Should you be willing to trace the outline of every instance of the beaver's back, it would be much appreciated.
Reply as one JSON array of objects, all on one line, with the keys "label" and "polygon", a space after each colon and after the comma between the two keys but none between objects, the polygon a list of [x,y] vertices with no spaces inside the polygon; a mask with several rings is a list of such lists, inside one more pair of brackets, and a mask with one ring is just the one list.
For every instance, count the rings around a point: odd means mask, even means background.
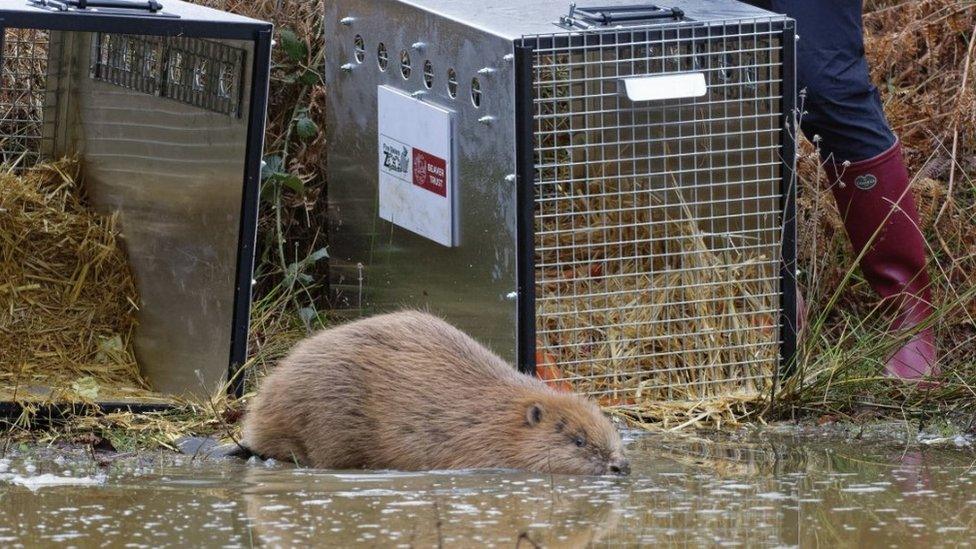
[{"label": "beaver's back", "polygon": [[376,399],[381,396],[391,402],[422,389],[439,392],[457,390],[464,392],[488,383],[523,387],[527,383],[545,388],[545,384],[518,374],[514,368],[486,349],[470,337],[441,319],[426,313],[415,311],[405,311],[371,317],[322,331],[299,344],[281,366],[292,374],[308,374],[309,378],[304,380],[316,386],[330,381],[321,379],[325,371],[353,377],[357,387],[369,387],[371,395]]},{"label": "beaver's back", "polygon": [[522,375],[465,334],[440,319],[426,313],[407,311],[368,318],[323,331],[300,343],[262,383],[246,420],[244,442],[257,454],[309,463],[321,463],[326,455],[331,468],[388,466],[391,459],[402,468],[410,468],[417,459],[444,460],[445,456],[415,455],[419,449],[445,445],[461,448],[472,443],[470,437],[501,437],[506,429],[497,423],[508,417],[513,397],[525,391],[551,392],[542,382]]}]

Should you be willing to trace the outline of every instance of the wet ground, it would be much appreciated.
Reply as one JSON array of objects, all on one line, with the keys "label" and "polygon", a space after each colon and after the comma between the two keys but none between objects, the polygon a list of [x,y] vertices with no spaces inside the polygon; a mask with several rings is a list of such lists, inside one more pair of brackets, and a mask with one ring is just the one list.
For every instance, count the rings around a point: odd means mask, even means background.
[{"label": "wet ground", "polygon": [[647,435],[629,441],[634,472],[629,478],[542,476],[503,472],[431,473],[339,472],[299,469],[287,465],[205,460],[172,455],[89,457],[81,450],[21,449],[0,460],[0,546],[156,547],[243,546],[559,547],[665,545],[724,546],[956,546],[972,544],[976,522],[976,453],[962,437],[881,438],[822,432],[802,434],[790,431],[707,439],[687,436]]}]

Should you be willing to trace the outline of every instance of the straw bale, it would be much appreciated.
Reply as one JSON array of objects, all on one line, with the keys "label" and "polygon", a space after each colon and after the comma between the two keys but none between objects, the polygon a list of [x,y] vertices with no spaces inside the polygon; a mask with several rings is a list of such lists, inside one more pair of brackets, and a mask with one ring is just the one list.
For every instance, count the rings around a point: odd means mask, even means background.
[{"label": "straw bale", "polygon": [[138,299],[121,240],[117,216],[103,216],[92,211],[85,202],[77,162],[65,161],[37,167],[20,175],[9,172],[0,176],[0,350],[0,399],[22,401],[55,400],[85,401],[148,396],[150,387],[140,375],[131,345]]}]

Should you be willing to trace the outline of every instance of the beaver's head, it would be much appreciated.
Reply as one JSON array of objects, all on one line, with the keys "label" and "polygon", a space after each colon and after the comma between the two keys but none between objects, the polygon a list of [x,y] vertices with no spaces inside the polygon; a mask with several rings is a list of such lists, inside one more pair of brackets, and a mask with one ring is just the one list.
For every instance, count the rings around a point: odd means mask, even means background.
[{"label": "beaver's head", "polygon": [[541,396],[537,395],[521,400],[519,408],[521,415],[516,443],[519,452],[531,471],[551,473],[599,475],[609,474],[625,475],[630,473],[629,464],[624,455],[621,437],[614,426],[595,404],[579,396],[571,394],[553,394]]}]

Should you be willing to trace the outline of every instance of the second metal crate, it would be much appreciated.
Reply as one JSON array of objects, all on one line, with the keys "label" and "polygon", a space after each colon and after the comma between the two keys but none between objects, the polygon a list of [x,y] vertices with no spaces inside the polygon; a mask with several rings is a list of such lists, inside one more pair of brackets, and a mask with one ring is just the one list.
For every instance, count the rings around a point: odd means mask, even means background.
[{"label": "second metal crate", "polygon": [[423,305],[449,319],[522,367],[618,406],[657,400],[690,400],[763,391],[792,355],[795,345],[793,186],[794,28],[792,20],[730,0],[682,2],[675,8],[614,2],[580,9],[562,2],[479,2],[338,0],[327,8],[328,35],[334,38],[327,69],[329,84],[330,200],[333,212],[334,284],[347,304],[372,310]]}]

